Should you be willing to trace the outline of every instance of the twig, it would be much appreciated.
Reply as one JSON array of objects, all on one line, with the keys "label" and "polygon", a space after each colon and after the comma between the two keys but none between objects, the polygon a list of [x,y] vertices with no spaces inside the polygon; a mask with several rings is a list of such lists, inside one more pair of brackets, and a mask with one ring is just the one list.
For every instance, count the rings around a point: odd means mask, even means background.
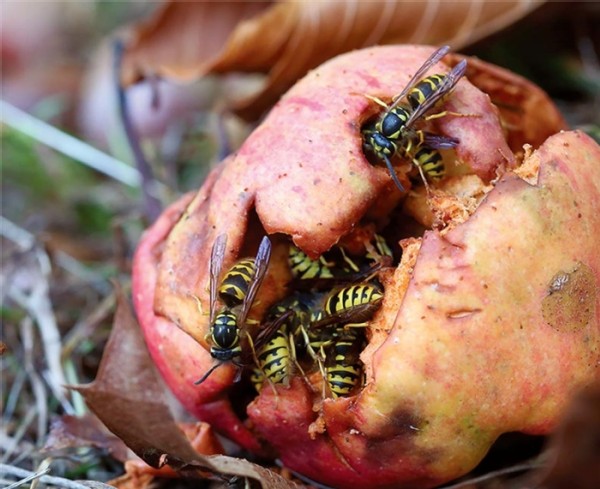
[{"label": "twig", "polygon": [[122,39],[116,38],[113,45],[113,78],[116,89],[119,114],[122,121],[124,131],[131,150],[141,179],[141,184],[144,202],[144,208],[145,214],[148,220],[153,221],[157,218],[161,211],[161,203],[155,195],[154,191],[156,187],[152,170],[144,155],[138,138],[135,132],[128,107],[126,92],[121,82],[121,69],[124,50],[124,43]]},{"label": "twig", "polygon": [[60,335],[49,297],[49,287],[47,278],[50,272],[50,262],[46,253],[38,247],[34,247],[36,265],[27,270],[21,268],[18,273],[33,272],[34,277],[27,277],[24,282],[28,292],[22,291],[23,281],[13,280],[6,286],[9,297],[25,310],[34,318],[38,327],[44,349],[49,375],[49,384],[55,397],[61,404],[67,413],[72,413],[74,409],[69,405],[63,385],[66,383],[60,360],[61,340]]},{"label": "twig", "polygon": [[455,484],[440,487],[440,489],[456,489],[472,485],[483,481],[518,472],[539,468],[545,466],[545,463],[538,461],[531,461],[490,472],[481,476],[463,481]]},{"label": "twig", "polygon": [[41,477],[46,474],[50,471],[50,467],[35,473],[32,473],[19,481],[16,482],[11,484],[4,489],[15,489],[26,483],[27,483]]},{"label": "twig", "polygon": [[100,303],[95,306],[92,312],[76,323],[70,331],[65,336],[63,340],[62,355],[63,360],[69,358],[77,346],[84,340],[89,338],[98,325],[114,311],[116,299],[114,291],[105,296]]},{"label": "twig", "polygon": [[[83,417],[88,411],[83,395],[75,390],[71,390],[71,397],[76,417]],[[64,363],[64,369],[66,378],[70,385],[78,385],[82,383],[79,378],[75,364],[71,358],[67,358]]]},{"label": "twig", "polygon": [[[36,470],[36,473],[40,473],[45,472],[50,470],[50,466],[52,461],[52,458],[48,457],[41,461],[38,466]],[[38,486],[40,481],[39,478],[37,478],[33,480],[31,484],[30,489],[37,489]]]},{"label": "twig", "polygon": [[[5,404],[4,411],[2,419],[5,425],[12,417],[19,399],[21,391],[23,387],[25,380],[27,376],[25,370],[19,369],[13,382]],[[2,374],[2,379],[6,378]]]},{"label": "twig", "polygon": [[[89,486],[82,483],[59,477],[40,474],[41,475],[35,476],[43,483],[53,485],[66,489],[89,489]],[[15,467],[8,465],[0,464],[0,475],[7,474],[17,477],[27,478],[37,474],[36,473]],[[10,486],[16,488],[25,482],[22,481],[18,481],[17,485]],[[106,487],[113,487],[106,484],[103,485]]]},{"label": "twig", "polygon": [[14,243],[23,251],[31,249],[35,243],[35,237],[30,233],[2,216],[0,216],[0,234]]},{"label": "twig", "polygon": [[[90,271],[69,255],[61,251],[57,251],[54,255],[57,264],[66,271],[88,283],[103,295],[111,291],[108,281],[102,277]],[[21,251],[28,251],[39,244],[35,236],[28,231],[18,226],[0,214],[0,235],[8,239],[17,245]]]},{"label": "twig", "polygon": [[37,408],[37,441],[39,445],[46,433],[48,420],[47,395],[44,384],[35,369],[33,360],[34,350],[34,344],[33,323],[32,318],[28,316],[21,321],[21,337],[24,354],[24,364],[25,372],[27,373]]},{"label": "twig", "polygon": [[[35,450],[36,454],[40,451],[31,442],[26,439],[23,439],[18,442],[19,455],[12,459],[11,463],[14,465],[18,465],[18,461],[17,463],[16,460],[22,458],[24,454],[30,455]],[[15,451],[14,450],[15,441],[13,437],[8,436],[4,429],[0,429],[0,453],[2,453],[2,457],[4,457],[4,454],[9,450]],[[5,461],[0,459],[0,463]]]},{"label": "twig", "polygon": [[26,461],[29,461],[39,456],[39,448],[34,446],[31,444],[26,444],[24,439],[22,440],[19,446],[19,452],[12,458],[11,463],[16,466],[18,466]]},{"label": "twig", "polygon": [[139,173],[136,169],[80,140],[30,115],[5,101],[0,100],[0,120],[9,126],[58,151],[72,158],[81,163],[131,187],[139,187],[141,181]]},{"label": "twig", "polygon": [[27,411],[15,433],[12,438],[8,438],[8,442],[4,453],[0,459],[1,462],[6,462],[10,457],[18,446],[19,442],[23,437],[26,431],[35,417],[36,413],[35,407],[31,406]]}]

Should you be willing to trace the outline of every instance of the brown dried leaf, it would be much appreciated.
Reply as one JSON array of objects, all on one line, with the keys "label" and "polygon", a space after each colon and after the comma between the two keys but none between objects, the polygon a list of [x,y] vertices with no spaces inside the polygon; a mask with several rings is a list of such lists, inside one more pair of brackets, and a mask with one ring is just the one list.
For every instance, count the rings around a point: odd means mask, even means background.
[{"label": "brown dried leaf", "polygon": [[105,350],[96,380],[89,385],[74,387],[83,394],[89,407],[106,426],[151,467],[160,468],[167,465],[179,472],[184,472],[187,476],[206,477],[206,471],[220,479],[228,480],[233,476],[249,477],[258,480],[264,488],[294,488],[298,486],[273,472],[244,460],[223,456],[202,456],[190,443],[173,418],[164,395],[164,386],[148,353],[140,330],[127,299],[121,290],[117,290],[118,304],[111,336]]},{"label": "brown dried leaf", "polygon": [[600,487],[600,381],[594,386],[586,390],[575,398],[556,432],[551,438],[548,449],[549,457],[549,463],[547,469],[541,470],[535,487],[546,489],[559,489],[568,487],[575,489],[592,489]]},{"label": "brown dried leaf", "polygon": [[[458,49],[484,37],[514,22],[541,4],[544,0],[519,0],[500,2],[482,2],[475,0],[460,2],[359,2],[351,1],[293,2],[289,0],[273,5],[256,15],[267,4],[244,3],[243,10],[236,4],[213,2],[169,2],[148,22],[138,25],[134,30],[124,65],[123,80],[128,84],[151,73],[189,82],[207,73],[223,73],[237,71],[269,73],[266,84],[257,94],[239,103],[235,109],[246,118],[254,118],[274,104],[282,93],[309,70],[330,58],[344,52],[377,44],[413,43],[426,44],[449,44]],[[236,20],[246,19],[255,14],[251,19],[236,24]]]},{"label": "brown dried leaf", "polygon": [[66,450],[73,448],[79,448],[83,446],[90,446],[106,450],[111,456],[120,461],[124,462],[131,457],[131,453],[127,448],[123,441],[108,431],[104,425],[93,414],[87,414],[81,417],[64,415],[53,421],[50,429],[50,433],[44,447],[44,452],[50,452]]}]

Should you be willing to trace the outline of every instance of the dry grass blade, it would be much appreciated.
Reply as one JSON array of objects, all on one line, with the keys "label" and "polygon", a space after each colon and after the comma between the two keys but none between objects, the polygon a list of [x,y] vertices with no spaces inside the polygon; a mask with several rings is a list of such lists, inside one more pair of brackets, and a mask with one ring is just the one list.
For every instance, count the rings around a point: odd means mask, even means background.
[{"label": "dry grass blade", "polygon": [[4,101],[0,100],[0,114],[2,122],[18,130],[40,142],[114,179],[132,187],[140,187],[140,177],[137,170],[117,159],[66,133],[34,117]]},{"label": "dry grass blade", "polygon": [[65,360],[70,357],[75,349],[82,341],[90,336],[93,331],[103,320],[107,318],[114,309],[116,300],[114,292],[107,294],[102,301],[93,309],[91,313],[79,320],[63,339],[62,358]]},{"label": "dry grass blade", "polygon": [[12,438],[7,437],[2,439],[2,446],[4,450],[4,454],[0,460],[0,462],[5,462],[18,450],[21,454],[26,451],[19,445],[30,425],[36,417],[36,408],[31,405],[21,420]]},{"label": "dry grass blade", "polygon": [[[457,49],[497,31],[524,16],[543,2],[538,0],[520,0],[501,2],[482,2],[475,0],[460,2],[359,2],[348,1],[300,2],[285,1],[271,6],[259,15],[236,25],[231,23],[231,15],[227,16],[216,39],[221,41],[220,45],[208,36],[208,27],[215,19],[225,15],[227,7],[219,3],[190,3],[170,2],[149,21],[135,28],[125,61],[124,82],[130,84],[141,77],[157,74],[178,80],[191,81],[207,73],[222,73],[238,71],[268,73],[267,82],[261,91],[238,105],[237,111],[248,118],[256,117],[273,104],[285,90],[310,69],[340,53],[376,44],[416,43],[425,44],[448,44]],[[188,48],[195,41],[199,46],[209,42],[212,49]],[[180,23],[181,18],[195,19],[195,22]],[[247,10],[240,14],[244,19],[251,12]],[[228,36],[223,35],[226,28],[232,29]]]},{"label": "dry grass blade", "polygon": [[[28,483],[37,479],[48,473],[50,470],[48,467],[43,470],[39,471],[26,476],[22,479],[16,482],[9,485],[4,489],[15,489],[19,487],[24,484]],[[5,469],[4,466],[0,466],[0,473],[4,472]],[[22,472],[27,472],[26,470]],[[11,468],[14,469],[16,468]]]},{"label": "dry grass blade", "polygon": [[41,378],[35,370],[34,361],[34,339],[33,322],[30,317],[25,317],[21,323],[21,335],[24,352],[24,365],[34,397],[35,401],[37,420],[37,441],[40,445],[46,434],[46,429],[48,421],[48,398],[45,386]]},{"label": "dry grass blade", "polygon": [[66,382],[61,363],[61,338],[49,295],[48,276],[50,272],[50,262],[46,253],[41,248],[35,247],[29,251],[22,248],[25,262],[15,267],[11,267],[11,271],[3,270],[2,280],[6,287],[8,297],[25,310],[37,324],[42,343],[48,370],[47,379],[54,396],[59,400],[65,411],[69,413],[73,411],[64,389]]},{"label": "dry grass blade", "polygon": [[9,465],[0,464],[0,475],[4,475],[22,478],[4,489],[15,489],[29,482],[37,480],[44,484],[58,487],[64,489],[89,489],[90,487],[110,489],[114,487],[106,484],[98,483],[91,481],[74,481],[60,477],[44,475],[50,471],[49,467],[38,472],[33,472]]}]

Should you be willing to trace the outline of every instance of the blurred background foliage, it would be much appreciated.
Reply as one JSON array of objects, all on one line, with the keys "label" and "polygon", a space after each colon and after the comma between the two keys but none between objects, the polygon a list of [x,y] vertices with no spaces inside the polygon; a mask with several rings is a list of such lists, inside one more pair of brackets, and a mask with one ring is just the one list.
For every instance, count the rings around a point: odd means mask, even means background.
[{"label": "blurred background foliage", "polygon": [[[53,451],[40,451],[46,442],[51,421],[61,414],[85,415],[86,408],[73,392],[63,399],[57,394],[60,383],[86,383],[93,379],[109,332],[115,303],[110,280],[118,279],[127,285],[133,248],[148,223],[141,187],[125,185],[41,143],[35,128],[27,135],[14,127],[3,108],[0,131],[2,186],[2,357],[0,365],[3,409],[0,441],[1,463],[34,471]],[[136,160],[123,130],[123,121],[116,115],[110,35],[126,32],[125,25],[149,17],[159,6],[152,2],[7,2],[2,4],[2,99],[60,130],[107,152],[135,168]],[[143,153],[160,185],[154,193],[164,206],[184,192],[198,188],[211,167],[240,145],[255,123],[244,121],[226,110],[227,92],[243,92],[261,80],[260,76],[221,78],[209,75],[184,86],[151,79],[127,89],[129,108]],[[596,2],[549,2],[511,26],[460,50],[522,74],[544,88],[560,107],[568,123],[600,139],[600,4]],[[110,480],[124,469],[107,454],[106,446],[100,443],[94,450],[70,450],[68,457],[53,465],[53,473],[63,477]]]}]

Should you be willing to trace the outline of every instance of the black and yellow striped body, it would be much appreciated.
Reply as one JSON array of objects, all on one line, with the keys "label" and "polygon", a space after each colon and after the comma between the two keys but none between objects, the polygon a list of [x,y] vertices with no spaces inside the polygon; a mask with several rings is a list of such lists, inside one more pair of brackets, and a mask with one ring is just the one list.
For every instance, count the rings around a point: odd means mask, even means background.
[{"label": "black and yellow striped body", "polygon": [[443,161],[442,156],[438,150],[424,146],[422,146],[415,154],[413,157],[413,161],[420,167],[426,175],[432,179],[439,179],[445,175],[445,167]]},{"label": "black and yellow striped body", "polygon": [[248,258],[239,261],[230,268],[224,276],[218,289],[219,296],[224,303],[230,307],[241,304],[246,296],[249,287],[254,277],[256,271],[255,258]]},{"label": "black and yellow striped body", "polygon": [[[450,149],[456,147],[460,141],[453,137],[430,133],[418,128],[418,123],[450,115],[462,115],[444,111],[433,114],[430,112],[446,99],[466,72],[467,62],[463,60],[454,65],[447,74],[424,75],[449,52],[449,46],[443,46],[433,52],[414,74],[404,88],[389,104],[376,97],[366,96],[385,109],[376,122],[368,121],[362,130],[364,148],[384,162],[395,185],[402,192],[406,191],[397,174],[392,160],[394,156],[407,157],[418,165],[417,153],[424,146],[434,149]],[[424,170],[420,165],[419,170],[425,186],[429,189]],[[424,158],[423,153],[419,157]]]},{"label": "black and yellow striped body", "polygon": [[438,179],[443,177],[446,172],[441,153],[437,150],[426,146],[416,141],[415,144],[411,144],[408,148],[403,148],[403,152],[405,157],[412,159],[413,163],[422,170],[425,175],[432,179]]},{"label": "black and yellow striped body", "polygon": [[210,336],[212,343],[210,352],[212,357],[221,361],[230,361],[238,357],[241,353],[240,337],[236,314],[232,311],[228,309],[223,309],[217,314],[213,323],[210,327]]},{"label": "black and yellow striped body", "polygon": [[292,364],[295,360],[294,354],[295,346],[290,344],[291,339],[295,341],[295,332],[300,330],[304,324],[309,324],[309,316],[308,309],[295,294],[282,300],[270,307],[265,316],[266,322],[273,322],[290,311],[294,312],[281,325],[268,342],[256,352],[258,363],[251,376],[251,380],[256,389],[260,391],[266,379],[273,384],[288,384],[292,369]]},{"label": "black and yellow striped body", "polygon": [[[383,292],[380,286],[373,283],[358,284],[350,285],[333,292],[327,297],[323,309],[324,316],[338,316],[342,314],[345,316],[352,316],[351,322],[360,322],[367,321],[379,307],[383,296]],[[352,315],[353,311],[357,313]]]},{"label": "black and yellow striped body", "polygon": [[302,280],[320,278],[333,278],[333,274],[331,268],[335,265],[326,261],[322,256],[315,260],[308,257],[308,255],[294,245],[290,245],[288,260],[293,277]]},{"label": "black and yellow striped body", "polygon": [[432,97],[445,80],[446,76],[442,74],[435,74],[426,77],[419,82],[415,87],[410,90],[407,96],[407,99],[412,109],[415,110],[428,99]]},{"label": "black and yellow striped body", "polygon": [[288,333],[284,324],[271,338],[257,353],[257,357],[259,364],[258,368],[254,372],[251,379],[259,392],[264,383],[265,377],[273,384],[288,384],[291,373],[291,353]]},{"label": "black and yellow striped body", "polygon": [[360,360],[360,354],[363,344],[362,338],[357,330],[352,328],[345,329],[342,327],[337,329],[337,338],[327,353],[326,376],[327,384],[333,398],[344,397],[349,395],[360,385],[362,378],[362,363]]}]

